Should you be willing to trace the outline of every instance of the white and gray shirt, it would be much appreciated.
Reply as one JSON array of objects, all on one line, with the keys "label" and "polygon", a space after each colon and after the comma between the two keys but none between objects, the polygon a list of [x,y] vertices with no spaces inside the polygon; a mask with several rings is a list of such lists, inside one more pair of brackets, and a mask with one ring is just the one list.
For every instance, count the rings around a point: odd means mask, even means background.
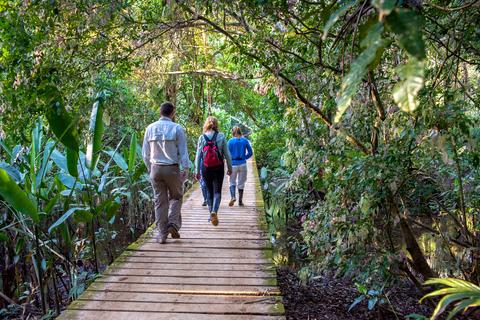
[{"label": "white and gray shirt", "polygon": [[144,137],[142,152],[143,159],[149,172],[152,164],[167,165],[179,164],[182,169],[189,169],[189,160],[184,129],[178,124],[174,122],[168,117],[161,117],[159,120],[149,125],[146,130]]}]

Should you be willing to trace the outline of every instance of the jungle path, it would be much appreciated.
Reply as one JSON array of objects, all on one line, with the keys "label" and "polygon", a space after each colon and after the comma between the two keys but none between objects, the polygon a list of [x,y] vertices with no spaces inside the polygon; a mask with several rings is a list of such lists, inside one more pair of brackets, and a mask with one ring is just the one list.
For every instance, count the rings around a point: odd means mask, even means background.
[{"label": "jungle path", "polygon": [[228,207],[229,194],[228,189],[228,178],[224,181],[222,206],[219,211],[219,224],[216,228],[208,222],[208,210],[201,206],[202,196],[200,187],[186,195],[182,210],[183,226],[180,231],[181,239],[174,240],[169,237],[167,244],[163,245],[156,242],[156,232],[151,228],[126,250],[105,272],[102,277],[96,280],[58,319],[81,319],[86,320],[127,319],[140,320],[147,319],[168,320],[205,319],[211,320],[228,319],[249,320],[272,319],[284,319],[284,310],[276,279],[276,271],[271,259],[271,250],[266,232],[260,183],[254,162],[248,161],[248,177],[244,198],[245,207]]}]

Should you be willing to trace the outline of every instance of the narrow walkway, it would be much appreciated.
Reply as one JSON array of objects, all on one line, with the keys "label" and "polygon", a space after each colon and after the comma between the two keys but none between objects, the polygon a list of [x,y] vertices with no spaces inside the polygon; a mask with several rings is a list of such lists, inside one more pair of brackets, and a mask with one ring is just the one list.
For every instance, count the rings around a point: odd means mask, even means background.
[{"label": "narrow walkway", "polygon": [[95,281],[79,299],[72,303],[59,319],[105,320],[110,319],[202,320],[233,319],[237,320],[284,319],[280,293],[277,287],[275,268],[271,260],[271,250],[266,233],[262,230],[265,226],[259,179],[252,162],[248,162],[248,181],[245,191],[245,207],[228,208],[228,180],[224,182],[222,207],[219,212],[219,225],[215,227],[208,223],[208,210],[201,206],[202,198],[199,188],[186,196],[182,212],[183,224],[181,231],[181,239],[173,240],[169,238],[167,244],[161,245],[155,241],[155,233],[151,228],[135,243],[131,245],[106,271],[103,277]]}]

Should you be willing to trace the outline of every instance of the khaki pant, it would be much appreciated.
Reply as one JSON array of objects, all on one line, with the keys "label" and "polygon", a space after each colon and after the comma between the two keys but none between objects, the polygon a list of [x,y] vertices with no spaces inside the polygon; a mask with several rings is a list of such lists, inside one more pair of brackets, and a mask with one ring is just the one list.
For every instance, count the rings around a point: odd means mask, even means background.
[{"label": "khaki pant", "polygon": [[152,165],[150,174],[150,178],[154,193],[155,216],[158,230],[162,235],[166,234],[169,224],[174,225],[178,231],[181,227],[182,222],[181,215],[181,210],[183,194],[183,182],[180,176],[180,171],[178,165]]}]

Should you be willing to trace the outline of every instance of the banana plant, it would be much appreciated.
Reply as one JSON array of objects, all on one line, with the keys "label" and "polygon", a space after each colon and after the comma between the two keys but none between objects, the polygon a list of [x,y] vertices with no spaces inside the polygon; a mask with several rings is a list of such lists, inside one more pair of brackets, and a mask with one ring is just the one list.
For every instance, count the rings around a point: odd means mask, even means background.
[{"label": "banana plant", "polygon": [[123,157],[117,150],[109,150],[105,151],[114,161],[116,165],[120,168],[121,173],[117,178],[123,181],[122,185],[112,190],[113,194],[120,197],[127,197],[129,206],[128,209],[128,225],[130,225],[132,234],[134,233],[137,223],[138,218],[135,214],[135,207],[139,202],[139,196],[146,200],[150,200],[148,196],[144,192],[139,189],[138,185],[147,181],[147,179],[140,179],[145,172],[145,167],[142,161],[136,161],[141,158],[141,148],[138,143],[138,137],[136,132],[133,132],[130,137],[130,141],[129,148],[125,150]]},{"label": "banana plant", "polygon": [[53,182],[49,173],[52,169],[51,155],[56,144],[54,140],[45,138],[43,122],[38,118],[31,133],[31,142],[29,148],[25,148],[22,156],[19,160],[20,151],[14,152],[9,150],[5,143],[1,143],[3,148],[9,156],[10,164],[2,163],[0,174],[1,185],[0,194],[12,210],[13,216],[19,227],[15,229],[17,247],[16,256],[20,256],[23,245],[19,247],[19,243],[25,244],[32,240],[36,249],[32,257],[32,261],[39,287],[40,299],[43,309],[45,309],[43,275],[47,268],[47,257],[44,253],[44,249],[63,259],[65,258],[40,238],[39,230],[48,212],[52,210],[59,198],[53,195]]}]

